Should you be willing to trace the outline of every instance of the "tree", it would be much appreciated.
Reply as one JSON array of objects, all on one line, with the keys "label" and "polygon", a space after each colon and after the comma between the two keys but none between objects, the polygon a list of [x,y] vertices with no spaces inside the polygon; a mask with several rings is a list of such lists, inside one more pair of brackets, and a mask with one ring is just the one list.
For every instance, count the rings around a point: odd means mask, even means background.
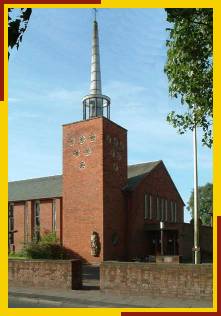
[{"label": "tree", "polygon": [[166,43],[168,49],[167,54],[167,61],[165,67],[165,72],[167,75],[169,83],[169,95],[175,98],[180,98],[181,104],[185,106],[179,115],[173,111],[168,114],[167,120],[173,127],[177,128],[179,133],[182,134],[189,130],[193,130],[195,124],[203,129],[202,144],[212,147],[212,128],[213,106],[213,88],[212,86],[213,80],[213,9],[165,9],[167,14],[167,21],[172,24],[172,27],[167,29],[169,32],[169,38]]},{"label": "tree", "polygon": [[[209,213],[213,211],[213,185],[210,183],[205,184],[207,185],[201,186],[199,188],[199,211],[200,217],[202,221],[202,224],[209,225],[211,222],[211,216]],[[193,217],[194,203],[194,195],[193,191],[192,191],[188,204],[187,209],[192,213],[192,217]]]},{"label": "tree", "polygon": [[[18,50],[19,45],[22,41],[23,35],[26,30],[32,11],[32,9],[30,8],[22,8],[18,10],[9,8],[8,11],[8,47],[12,49],[16,46]],[[19,15],[16,15],[17,11],[19,11]],[[8,56],[10,56],[10,52],[8,52]]]}]

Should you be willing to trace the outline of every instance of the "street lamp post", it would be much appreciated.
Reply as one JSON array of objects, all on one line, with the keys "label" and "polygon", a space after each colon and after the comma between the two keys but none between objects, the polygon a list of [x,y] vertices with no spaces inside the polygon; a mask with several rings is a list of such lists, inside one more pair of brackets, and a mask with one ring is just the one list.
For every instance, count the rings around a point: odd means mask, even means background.
[{"label": "street lamp post", "polygon": [[200,255],[199,236],[199,217],[198,198],[198,175],[197,156],[197,135],[196,126],[195,124],[193,131],[193,145],[194,165],[194,244],[193,248],[194,258],[194,262],[195,264],[199,264],[200,262]]},{"label": "street lamp post", "polygon": [[160,225],[161,239],[161,256],[165,255],[164,254],[163,247],[163,236],[164,222],[160,221]]},{"label": "street lamp post", "polygon": [[210,216],[210,224],[212,228],[213,226],[213,211],[212,210],[208,213]]}]

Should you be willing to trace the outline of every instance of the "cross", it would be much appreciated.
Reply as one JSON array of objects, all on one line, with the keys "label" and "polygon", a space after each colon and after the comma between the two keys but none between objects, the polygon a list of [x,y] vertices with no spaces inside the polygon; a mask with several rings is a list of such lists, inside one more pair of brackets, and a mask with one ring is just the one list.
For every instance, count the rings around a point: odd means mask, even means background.
[{"label": "cross", "polygon": [[94,19],[96,22],[97,9],[96,8],[92,9],[94,10]]}]

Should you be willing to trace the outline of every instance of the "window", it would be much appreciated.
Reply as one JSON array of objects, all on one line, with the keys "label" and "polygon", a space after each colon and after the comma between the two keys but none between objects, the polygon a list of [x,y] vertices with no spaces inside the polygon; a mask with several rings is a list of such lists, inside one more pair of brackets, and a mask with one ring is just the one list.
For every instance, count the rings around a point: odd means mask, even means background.
[{"label": "window", "polygon": [[174,222],[177,222],[177,204],[178,203],[174,202]]},{"label": "window", "polygon": [[161,215],[160,218],[162,222],[164,219],[164,199],[161,199]]},{"label": "window", "polygon": [[26,201],[24,205],[24,242],[25,244],[28,243],[29,239],[28,229],[29,225],[28,210],[28,202]]},{"label": "window", "polygon": [[157,219],[160,220],[160,200],[158,196],[157,199]]},{"label": "window", "polygon": [[55,232],[56,232],[56,199],[53,199],[52,204],[52,231]]},{"label": "window", "polygon": [[148,210],[147,199],[147,195],[145,192],[144,199],[144,219],[147,219],[148,217]]},{"label": "window", "polygon": [[144,219],[153,219],[153,199],[152,195],[149,195],[145,193],[144,198]]},{"label": "window", "polygon": [[153,217],[152,201],[152,195],[149,195],[149,218],[152,219]]},{"label": "window", "polygon": [[9,251],[10,249],[10,245],[13,245],[14,243],[14,205],[13,203],[9,203],[8,214],[8,235]]},{"label": "window", "polygon": [[165,221],[168,221],[168,202],[166,198],[165,201]]},{"label": "window", "polygon": [[171,211],[170,209],[171,213],[171,222],[174,222],[174,213],[173,208],[174,210],[173,205],[173,201],[171,201]]},{"label": "window", "polygon": [[34,206],[34,237],[35,241],[39,241],[40,237],[40,201],[35,201]]}]

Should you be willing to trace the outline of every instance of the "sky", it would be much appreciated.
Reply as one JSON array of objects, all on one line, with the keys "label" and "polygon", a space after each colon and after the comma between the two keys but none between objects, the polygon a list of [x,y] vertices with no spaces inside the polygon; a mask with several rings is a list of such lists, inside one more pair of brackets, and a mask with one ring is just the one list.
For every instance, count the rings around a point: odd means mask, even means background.
[{"label": "sky", "polygon": [[[12,51],[9,61],[9,181],[62,174],[62,124],[82,120],[82,98],[89,93],[92,30],[93,14],[92,9],[34,9],[20,48]],[[187,204],[193,187],[193,144],[191,131],[184,135],[179,135],[176,130],[166,122],[166,116],[171,111],[184,111],[178,100],[174,100],[169,97],[167,78],[163,71],[166,60],[166,48],[165,43],[168,36],[166,30],[167,24],[164,10],[158,9],[99,9],[97,16],[99,28],[102,81],[102,93],[111,97],[111,120],[122,126],[128,130],[128,163],[132,164],[158,160],[163,160],[173,180],[185,203]],[[212,151],[201,145],[200,140],[201,131],[198,130],[198,150],[199,186],[212,181]],[[185,222],[190,221],[190,214],[185,210]]]}]

